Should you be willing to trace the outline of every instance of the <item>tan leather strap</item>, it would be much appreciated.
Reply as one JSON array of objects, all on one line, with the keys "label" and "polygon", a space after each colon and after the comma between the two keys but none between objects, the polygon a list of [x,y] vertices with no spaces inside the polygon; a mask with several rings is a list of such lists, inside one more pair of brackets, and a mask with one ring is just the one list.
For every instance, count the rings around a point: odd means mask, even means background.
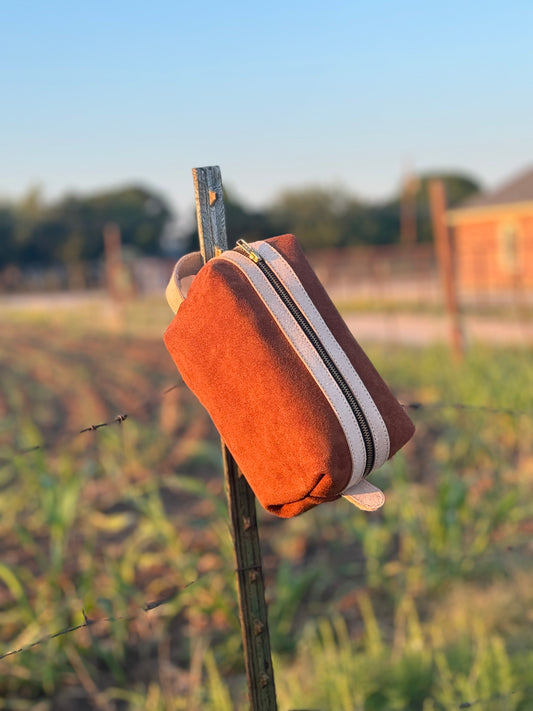
[{"label": "tan leather strap", "polygon": [[195,252],[184,255],[176,264],[166,289],[166,296],[168,304],[175,314],[186,297],[186,293],[182,290],[182,281],[184,278],[196,275],[203,265],[203,260],[200,252]]}]

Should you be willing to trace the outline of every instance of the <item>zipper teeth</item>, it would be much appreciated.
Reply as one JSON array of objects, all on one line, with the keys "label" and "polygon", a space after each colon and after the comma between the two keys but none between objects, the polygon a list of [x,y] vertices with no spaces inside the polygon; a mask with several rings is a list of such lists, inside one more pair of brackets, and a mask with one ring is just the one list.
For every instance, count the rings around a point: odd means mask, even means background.
[{"label": "zipper teeth", "polygon": [[357,421],[363,438],[366,454],[366,462],[363,476],[366,477],[371,471],[374,465],[375,457],[375,451],[373,439],[370,427],[360,405],[351,389],[329,354],[323,345],[315,331],[294,300],[276,274],[263,258],[255,263],[262,271],[311,343],[328,369],[347,401]]}]

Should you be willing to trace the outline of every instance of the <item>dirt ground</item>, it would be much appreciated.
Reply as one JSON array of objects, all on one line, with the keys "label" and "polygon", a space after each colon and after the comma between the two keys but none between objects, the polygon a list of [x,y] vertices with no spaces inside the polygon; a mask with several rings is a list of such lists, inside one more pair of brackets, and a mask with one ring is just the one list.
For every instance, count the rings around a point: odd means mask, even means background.
[{"label": "dirt ground", "polygon": [[[420,345],[449,340],[451,331],[451,324],[446,317],[435,315],[400,313],[389,314],[377,313],[352,313],[345,316],[346,322],[358,340],[362,342],[384,342]],[[523,345],[533,344],[533,321],[475,316],[463,316],[461,321],[463,336],[466,342],[482,342]]]},{"label": "dirt ground", "polygon": [[[405,311],[381,312],[373,307],[372,311],[350,311],[343,316],[356,337],[362,344],[374,342],[425,345],[435,342],[442,342],[450,339],[451,325],[447,317],[443,315],[429,313],[417,313],[409,309]],[[482,342],[521,345],[529,345],[533,343],[533,320],[525,315],[512,314],[508,316],[495,316],[466,314],[461,317],[461,325],[465,343]],[[104,292],[69,292],[56,294],[36,294],[0,296],[0,314],[10,311],[12,318],[18,310],[22,313],[37,310],[69,311],[81,307],[94,307],[101,310],[109,302]]]}]

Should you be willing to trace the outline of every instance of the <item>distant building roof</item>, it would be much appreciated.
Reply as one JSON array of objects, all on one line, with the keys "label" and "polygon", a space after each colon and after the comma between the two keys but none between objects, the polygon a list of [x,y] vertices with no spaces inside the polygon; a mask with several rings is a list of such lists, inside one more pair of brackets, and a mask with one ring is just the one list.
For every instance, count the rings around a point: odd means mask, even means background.
[{"label": "distant building roof", "polygon": [[489,207],[495,207],[499,205],[507,205],[515,203],[533,202],[533,167],[531,167],[517,177],[491,192],[481,193],[469,198],[454,209],[458,210]]}]

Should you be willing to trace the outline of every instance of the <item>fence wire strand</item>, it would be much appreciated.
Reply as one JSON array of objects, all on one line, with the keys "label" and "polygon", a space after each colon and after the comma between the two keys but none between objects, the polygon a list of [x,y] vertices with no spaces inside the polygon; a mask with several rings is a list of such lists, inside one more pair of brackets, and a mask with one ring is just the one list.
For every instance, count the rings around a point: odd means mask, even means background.
[{"label": "fence wire strand", "polygon": [[[533,686],[528,686],[521,689],[517,689],[504,694],[499,693],[491,696],[471,701],[466,701],[460,702],[457,706],[458,709],[469,709],[482,704],[485,705],[492,702],[499,701],[504,701],[518,694],[525,694],[526,697],[533,695]],[[444,705],[442,708],[445,709]]]},{"label": "fence wire strand", "polygon": [[[60,443],[65,444],[84,434],[95,432],[107,427],[123,423],[129,418],[133,419],[139,412],[144,412],[148,411],[152,408],[154,401],[158,402],[171,392],[182,386],[182,383],[178,382],[173,385],[168,387],[154,397],[147,398],[139,403],[130,413],[121,413],[111,420],[86,426],[79,430],[70,432],[66,432],[53,439],[40,444],[14,451],[14,456],[22,456],[39,451],[48,450],[53,448]],[[0,464],[7,464],[13,459],[4,457],[0,459]]]},{"label": "fence wire strand", "polygon": [[483,412],[488,414],[513,416],[514,417],[533,417],[533,411],[516,410],[505,408],[497,408],[490,406],[459,403],[450,403],[442,401],[430,402],[418,402],[414,401],[409,403],[401,403],[403,408],[413,410],[436,410],[451,409],[478,412]]},{"label": "fence wire strand", "polygon": [[9,651],[0,655],[0,661],[36,647],[54,639],[74,632],[84,628],[88,628],[97,625],[107,623],[113,623],[121,621],[129,622],[135,620],[140,612],[148,613],[160,607],[173,601],[185,590],[196,584],[201,579],[208,575],[209,571],[201,574],[192,581],[175,589],[171,594],[157,600],[146,603],[137,609],[136,613],[129,615],[110,616],[96,619],[91,619],[86,615],[85,610],[82,610],[84,622],[77,625],[67,627],[48,635],[46,635],[31,643]]},{"label": "fence wire strand", "polygon": [[[179,382],[166,388],[154,397],[147,398],[135,407],[132,412],[120,414],[108,421],[86,426],[79,430],[61,435],[55,439],[27,448],[15,450],[14,456],[23,456],[38,451],[53,449],[59,442],[71,441],[83,434],[99,431],[104,428],[123,423],[128,419],[132,419],[140,412],[145,412],[153,407],[154,402],[158,402],[170,393],[181,387],[183,383]],[[491,415],[503,415],[517,417],[528,417],[533,418],[533,411],[516,410],[507,408],[496,408],[492,406],[441,401],[429,402],[414,401],[406,403],[400,403],[405,410],[426,411],[452,409],[473,412],[484,412]],[[0,464],[7,464],[13,459],[5,457],[0,460]]]}]

